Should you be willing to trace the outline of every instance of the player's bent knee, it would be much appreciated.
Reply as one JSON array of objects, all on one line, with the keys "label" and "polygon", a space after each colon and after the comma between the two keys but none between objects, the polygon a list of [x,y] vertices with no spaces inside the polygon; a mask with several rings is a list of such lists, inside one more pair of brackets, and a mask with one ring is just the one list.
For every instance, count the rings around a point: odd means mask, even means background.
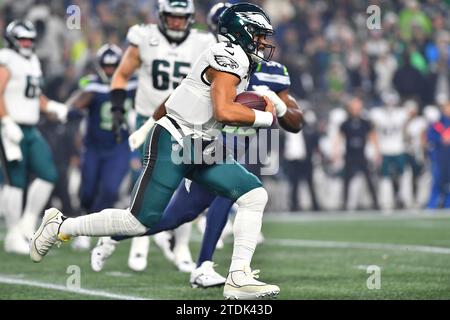
[{"label": "player's bent knee", "polygon": [[246,193],[239,198],[237,199],[236,204],[240,207],[244,207],[251,208],[255,210],[259,210],[263,211],[267,203],[268,199],[268,195],[266,190],[262,187],[258,187]]}]

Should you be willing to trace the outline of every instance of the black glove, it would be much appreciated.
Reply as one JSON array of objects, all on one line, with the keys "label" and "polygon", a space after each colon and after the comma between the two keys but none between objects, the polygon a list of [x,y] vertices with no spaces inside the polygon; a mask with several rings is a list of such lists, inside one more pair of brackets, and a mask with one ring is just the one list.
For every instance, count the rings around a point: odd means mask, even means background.
[{"label": "black glove", "polygon": [[121,130],[124,123],[124,112],[121,110],[116,110],[112,111],[113,116],[112,119],[112,130],[115,136],[116,142],[121,144],[122,140]]},{"label": "black glove", "polygon": [[124,123],[124,113],[125,115],[124,103],[127,95],[125,89],[113,89],[110,94],[111,94],[111,101],[112,105],[111,109],[112,115],[112,130],[115,136],[117,143],[119,143],[122,141],[121,130],[122,126]]}]

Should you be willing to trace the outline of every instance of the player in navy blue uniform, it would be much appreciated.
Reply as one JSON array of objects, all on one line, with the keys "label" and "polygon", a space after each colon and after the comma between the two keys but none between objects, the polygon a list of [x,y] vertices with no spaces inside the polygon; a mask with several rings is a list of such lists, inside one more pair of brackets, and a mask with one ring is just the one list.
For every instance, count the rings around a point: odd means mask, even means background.
[{"label": "player in navy blue uniform", "polygon": [[429,147],[432,173],[432,185],[430,197],[427,205],[427,209],[450,208],[450,127],[450,101],[443,104],[442,109],[441,118],[430,126],[427,131],[427,139]]},{"label": "player in navy blue uniform", "polygon": [[[166,230],[171,230],[182,224],[193,220],[208,208],[206,227],[201,250],[196,269],[192,272],[190,282],[193,287],[209,287],[223,285],[226,279],[214,271],[212,259],[213,254],[223,229],[228,219],[228,215],[233,203],[230,199],[217,196],[205,188],[194,182],[187,181],[179,186],[165,210],[161,219],[147,234],[151,235]],[[290,79],[286,67],[276,62],[262,62],[253,66],[254,72],[249,83],[248,90],[257,90],[269,97],[276,107],[279,124],[286,130],[292,132],[297,132],[301,130],[303,116],[296,102],[289,94]],[[106,238],[98,243],[91,256],[91,266],[96,271],[101,271],[106,260],[112,253],[118,241],[128,237],[120,237]],[[218,4],[210,10],[226,10],[226,5]],[[228,133],[224,142],[233,140]],[[218,19],[207,19],[215,24]],[[236,147],[228,144],[228,148]],[[235,146],[240,148],[245,146]]]},{"label": "player in navy blue uniform", "polygon": [[[128,136],[128,130],[123,127],[118,135],[112,131],[112,118],[110,96],[110,84],[111,78],[122,57],[122,50],[115,45],[106,44],[98,50],[96,64],[97,74],[88,75],[80,80],[80,89],[69,102],[72,107],[81,110],[86,110],[87,114],[86,121],[86,130],[83,140],[83,150],[81,158],[81,178],[80,197],[82,209],[88,212],[97,212],[114,205],[117,200],[120,186],[124,178],[129,171],[131,152],[127,142]],[[131,109],[138,81],[129,81],[127,92],[128,96],[126,106],[127,110]],[[81,237],[72,244],[78,249],[85,249],[89,247],[86,237]]]}]

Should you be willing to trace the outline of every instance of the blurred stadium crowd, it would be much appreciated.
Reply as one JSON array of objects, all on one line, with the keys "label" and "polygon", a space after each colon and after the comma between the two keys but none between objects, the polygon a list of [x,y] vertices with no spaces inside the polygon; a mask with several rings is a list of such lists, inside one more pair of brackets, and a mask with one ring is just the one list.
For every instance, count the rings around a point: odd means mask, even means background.
[{"label": "blurred stadium crowd", "polygon": [[[287,66],[291,79],[290,91],[305,111],[306,124],[301,134],[282,134],[283,143],[280,150],[272,150],[271,159],[281,167],[277,175],[262,177],[270,194],[281,195],[270,199],[268,211],[328,210],[372,208],[414,208],[437,207],[443,204],[429,204],[433,186],[433,175],[427,136],[427,128],[440,118],[439,109],[450,100],[450,0],[363,1],[355,0],[318,1],[296,0],[252,0],[266,9],[275,25],[276,52],[273,59]],[[0,31],[12,20],[25,17],[33,22],[38,30],[36,51],[41,61],[45,78],[44,93],[50,98],[64,102],[76,88],[81,77],[92,71],[97,49],[104,43],[114,43],[124,47],[128,28],[137,23],[156,22],[156,0],[5,0],[0,3]],[[54,201],[60,201],[64,212],[77,211],[77,170],[81,141],[77,134],[79,119],[73,119],[64,125],[41,116],[41,129],[52,147],[60,176],[60,183],[55,189]],[[374,192],[357,173],[366,171],[347,172],[350,159],[338,145],[345,145],[347,136],[342,125],[348,116],[344,108],[358,109],[358,101],[364,106],[363,114],[369,115],[376,130],[380,147],[369,143],[366,152],[368,158],[367,173]],[[383,124],[376,112],[380,107],[391,111],[391,107],[403,110],[406,117],[394,125],[400,126],[399,132],[381,132]],[[196,0],[196,27],[207,29],[206,16],[209,9],[217,1]],[[78,5],[81,9],[81,29],[69,30],[66,26],[66,8],[71,5]],[[368,5],[378,5],[381,10],[380,29],[369,30],[366,23],[370,14],[366,12]],[[401,155],[400,164],[391,171],[385,157]],[[399,137],[401,141],[398,150],[390,151],[382,146]],[[348,201],[343,201],[344,187],[353,175]],[[374,193],[378,200],[374,204],[369,196]],[[443,165],[450,168],[449,157]],[[387,178],[394,178],[394,183],[386,182]],[[360,100],[350,100],[356,95]]]}]

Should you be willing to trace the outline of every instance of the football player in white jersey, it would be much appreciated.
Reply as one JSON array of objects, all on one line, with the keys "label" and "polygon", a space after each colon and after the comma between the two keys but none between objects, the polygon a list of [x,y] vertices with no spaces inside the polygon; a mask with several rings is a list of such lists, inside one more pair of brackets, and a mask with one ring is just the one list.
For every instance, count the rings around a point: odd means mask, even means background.
[{"label": "football player in white jersey", "polygon": [[[397,92],[386,92],[381,96],[386,106],[379,108],[374,108],[371,112],[371,118],[375,127],[379,141],[380,152],[382,156],[380,190],[380,204],[383,209],[401,208],[404,206],[401,194],[401,179],[403,175],[406,163],[405,128],[409,118],[408,109],[398,105],[399,99]],[[394,195],[393,203],[389,199],[392,194]],[[390,179],[392,183],[393,192],[391,191]]]},{"label": "football player in white jersey", "polygon": [[[167,0],[160,0],[158,4],[159,20],[158,24],[136,25],[130,28],[127,37],[129,46],[119,67],[112,80],[112,102],[116,113],[115,124],[116,129],[120,127],[122,120],[123,100],[123,89],[130,78],[137,69],[138,73],[138,86],[135,103],[137,114],[136,127],[141,130],[147,130],[147,126],[154,123],[154,112],[168,97],[181,81],[191,70],[193,63],[204,50],[217,42],[212,34],[191,28],[194,18],[195,8],[192,0],[173,1]],[[174,233],[175,239],[174,253],[170,252],[168,234],[164,232],[153,236],[156,243],[161,246],[166,257],[173,261],[179,270],[185,272],[191,272],[195,267],[188,246],[191,228],[191,223],[187,223],[176,229]],[[147,256],[150,243],[150,238],[146,236],[134,238],[132,242],[128,262],[129,267],[135,271],[144,271],[147,265]],[[139,150],[142,157],[143,153],[142,141],[138,141],[139,134],[130,136],[130,148]]]},{"label": "football player in white jersey", "polygon": [[[37,35],[32,22],[15,20],[7,26],[5,36],[6,48],[0,49],[0,93],[1,143],[5,162],[7,178],[3,196],[2,206],[5,211],[5,215],[8,232],[5,238],[4,246],[6,251],[21,254],[29,254],[29,241],[35,228],[40,213],[49,199],[57,178],[57,174],[49,146],[43,138],[36,127],[39,120],[40,111],[55,113],[60,121],[66,121],[67,107],[60,103],[47,99],[41,92],[42,73],[40,63],[34,51],[34,42]],[[28,186],[27,178],[30,172],[37,178],[28,187],[24,213],[21,218],[24,189]]]},{"label": "football player in white jersey", "polygon": [[257,243],[257,238],[261,229],[263,212],[268,199],[268,195],[258,178],[237,163],[229,153],[223,153],[218,139],[224,124],[258,127],[270,127],[276,120],[275,105],[265,96],[266,106],[265,111],[254,110],[234,101],[237,95],[246,89],[251,65],[262,60],[270,60],[274,48],[265,38],[274,32],[268,16],[260,7],[247,3],[238,3],[229,8],[219,18],[219,33],[227,38],[230,42],[221,42],[205,50],[196,61],[191,72],[175,90],[165,104],[167,114],[158,120],[147,135],[143,170],[133,192],[130,208],[125,210],[111,209],[76,218],[67,218],[54,207],[46,211],[42,224],[33,236],[30,257],[35,262],[40,262],[53,246],[74,236],[141,235],[157,223],[176,189],[185,176],[218,194],[230,198],[238,205],[234,228],[234,248],[228,275],[223,294],[226,298],[251,299],[274,296],[280,292],[280,287],[256,280],[259,271],[252,270],[250,265]]},{"label": "football player in white jersey", "polygon": [[407,163],[411,170],[411,184],[412,189],[410,193],[411,197],[410,202],[410,206],[414,208],[420,208],[422,205],[420,201],[421,200],[420,196],[422,193],[422,187],[426,183],[419,183],[424,172],[425,164],[426,130],[428,126],[428,122],[424,115],[419,115],[418,105],[413,99],[405,102],[404,106],[407,110],[409,114],[409,119],[405,129]]}]

